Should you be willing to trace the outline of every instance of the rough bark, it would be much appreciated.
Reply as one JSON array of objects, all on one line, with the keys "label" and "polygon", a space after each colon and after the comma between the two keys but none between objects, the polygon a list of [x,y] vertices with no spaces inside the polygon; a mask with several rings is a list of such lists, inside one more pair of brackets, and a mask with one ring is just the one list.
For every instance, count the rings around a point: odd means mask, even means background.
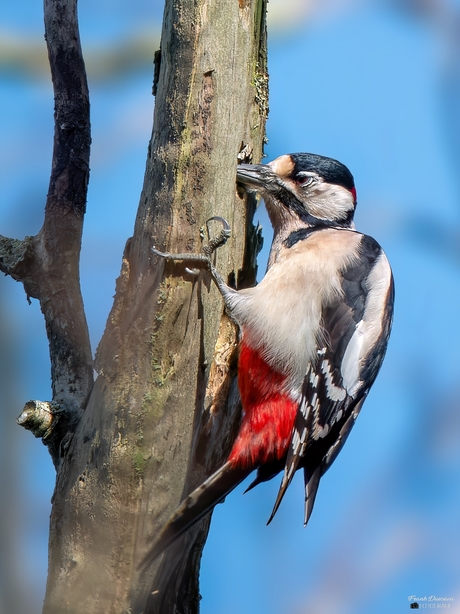
[{"label": "rough bark", "polygon": [[200,251],[205,220],[216,214],[226,218],[234,231],[230,242],[216,253],[216,267],[238,286],[253,283],[259,238],[251,222],[255,204],[236,194],[235,171],[238,156],[245,161],[260,161],[267,108],[265,0],[166,0],[153,131],[134,235],[126,244],[115,300],[95,361],[98,376],[58,473],[51,518],[49,573],[44,613],[197,612],[199,605],[198,579],[199,563],[208,528],[209,518],[192,530],[155,565],[147,569],[138,568],[151,540],[184,495],[203,479],[226,457],[238,424],[240,408],[235,382],[236,330],[224,315],[221,298],[204,271],[194,278],[180,265],[165,264],[152,256],[151,245],[173,252]]}]

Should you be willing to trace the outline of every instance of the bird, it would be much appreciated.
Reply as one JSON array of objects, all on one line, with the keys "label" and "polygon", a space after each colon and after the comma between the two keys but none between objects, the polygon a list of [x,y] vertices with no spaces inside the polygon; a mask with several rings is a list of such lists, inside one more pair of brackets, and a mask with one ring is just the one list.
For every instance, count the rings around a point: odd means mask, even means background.
[{"label": "bird", "polygon": [[238,164],[236,172],[237,184],[247,191],[257,193],[263,199],[273,230],[273,238],[265,276],[255,287],[239,290],[229,287],[211,263],[208,255],[170,254],[152,250],[160,257],[181,260],[195,259],[207,266],[222,295],[227,312],[239,327],[238,386],[242,404],[242,420],[227,461],[213,474],[184,499],[156,538],[146,558],[151,562],[182,533],[209,512],[252,472],[257,472],[247,491],[283,472],[279,491],[267,524],[271,522],[297,470],[303,469],[305,488],[304,525],[310,520],[321,477],[333,463],[347,439],[384,359],[393,319],[394,283],[392,271],[386,255],[375,239],[357,231],[353,222],[357,199],[353,175],[345,165],[335,159],[309,153],[284,154],[267,164]]}]

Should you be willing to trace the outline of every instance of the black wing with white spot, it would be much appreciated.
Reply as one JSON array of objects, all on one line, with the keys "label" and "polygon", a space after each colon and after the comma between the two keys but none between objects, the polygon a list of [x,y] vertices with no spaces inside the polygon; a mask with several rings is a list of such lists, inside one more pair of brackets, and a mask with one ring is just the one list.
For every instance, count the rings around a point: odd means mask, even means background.
[{"label": "black wing with white spot", "polygon": [[394,296],[393,278],[388,262],[381,248],[374,239],[361,234],[359,252],[353,263],[340,272],[342,294],[323,308],[322,319],[324,342],[318,345],[316,359],[310,365],[305,378],[290,447],[287,455],[284,475],[270,521],[276,512],[296,470],[303,467],[305,480],[305,525],[310,517],[320,478],[333,462],[348,436],[365,398],[374,381],[383,360],[391,328]]}]

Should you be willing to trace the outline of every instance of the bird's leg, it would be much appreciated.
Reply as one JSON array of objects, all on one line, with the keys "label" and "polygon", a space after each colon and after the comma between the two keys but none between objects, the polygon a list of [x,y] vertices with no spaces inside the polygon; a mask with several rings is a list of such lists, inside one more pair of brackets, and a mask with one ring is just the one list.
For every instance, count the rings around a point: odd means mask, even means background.
[{"label": "bird's leg", "polygon": [[[209,222],[213,221],[217,221],[221,223],[223,227],[217,237],[210,239],[208,243],[203,246],[203,253],[200,254],[186,253],[173,254],[168,252],[161,252],[153,247],[152,250],[154,254],[167,260],[178,261],[189,261],[197,263],[201,263],[203,267],[208,269],[212,278],[216,284],[225,299],[227,294],[230,289],[225,282],[222,277],[212,264],[211,257],[215,250],[226,243],[231,234],[230,226],[226,220],[219,216],[213,216],[207,220],[206,225],[209,238]],[[190,274],[196,274],[196,271],[192,269],[186,269]],[[204,228],[201,233],[204,235]]]}]

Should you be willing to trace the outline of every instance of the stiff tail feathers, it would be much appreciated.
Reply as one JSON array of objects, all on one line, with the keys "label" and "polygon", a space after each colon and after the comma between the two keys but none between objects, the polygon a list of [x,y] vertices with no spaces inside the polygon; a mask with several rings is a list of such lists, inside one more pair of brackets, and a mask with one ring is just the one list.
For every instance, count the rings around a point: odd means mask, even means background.
[{"label": "stiff tail feathers", "polygon": [[156,538],[154,543],[142,562],[140,567],[145,567],[152,563],[171,543],[185,531],[201,519],[219,503],[250,474],[253,468],[245,469],[236,468],[230,462],[226,462],[222,467],[213,474],[184,499],[176,509],[174,513]]},{"label": "stiff tail feathers", "polygon": [[306,526],[311,515],[316,497],[320,479],[323,473],[321,466],[317,466],[311,475],[307,469],[308,468],[304,468],[305,494],[305,505],[304,526]]},{"label": "stiff tail feathers", "polygon": [[[295,456],[289,466],[286,463],[285,471],[272,512],[267,522],[267,525],[271,523],[279,507],[287,489],[291,482],[296,471],[298,463],[300,458]],[[288,456],[288,461],[290,460]]]},{"label": "stiff tail feathers", "polygon": [[[313,472],[305,467],[304,468],[305,494],[305,503],[304,526],[306,526],[313,510],[313,508],[320,480],[323,473],[321,464],[315,468]],[[276,501],[267,525],[271,523],[279,507],[288,487],[293,479],[294,474],[298,467],[298,458],[297,462],[292,464],[288,469],[286,465],[286,470],[282,480]]]}]

